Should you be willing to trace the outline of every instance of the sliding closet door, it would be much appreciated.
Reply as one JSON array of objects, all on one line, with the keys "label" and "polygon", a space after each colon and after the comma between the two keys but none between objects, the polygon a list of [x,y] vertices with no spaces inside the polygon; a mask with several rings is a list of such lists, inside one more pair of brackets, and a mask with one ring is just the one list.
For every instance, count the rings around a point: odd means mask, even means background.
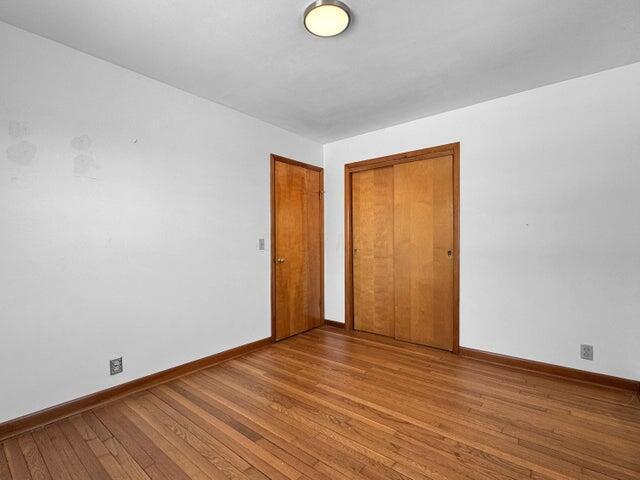
[{"label": "sliding closet door", "polygon": [[394,279],[395,301],[395,336],[399,339],[449,350],[453,350],[454,290],[454,267],[453,254],[454,236],[453,213],[453,156],[444,156],[438,158],[409,162],[394,165]]},{"label": "sliding closet door", "polygon": [[354,329],[393,337],[395,330],[394,311],[393,214],[394,206],[393,185],[393,167],[385,167],[354,173],[352,177],[353,264],[354,294]]}]

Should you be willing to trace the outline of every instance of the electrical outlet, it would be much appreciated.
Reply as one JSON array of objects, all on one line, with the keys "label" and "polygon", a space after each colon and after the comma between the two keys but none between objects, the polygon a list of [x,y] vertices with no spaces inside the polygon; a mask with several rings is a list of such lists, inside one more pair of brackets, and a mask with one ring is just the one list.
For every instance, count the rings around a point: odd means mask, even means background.
[{"label": "electrical outlet", "polygon": [[580,349],[580,358],[582,359],[589,360],[593,360],[593,345],[583,344],[581,344]]},{"label": "electrical outlet", "polygon": [[112,376],[123,372],[123,362],[122,357],[120,357],[115,359],[110,360],[110,375]]}]

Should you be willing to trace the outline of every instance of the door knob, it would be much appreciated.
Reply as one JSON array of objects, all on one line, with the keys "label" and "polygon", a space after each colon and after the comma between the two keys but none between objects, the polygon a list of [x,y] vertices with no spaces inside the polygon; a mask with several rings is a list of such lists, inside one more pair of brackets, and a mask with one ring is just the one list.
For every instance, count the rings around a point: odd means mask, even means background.
[{"label": "door knob", "polygon": [[284,258],[279,258],[281,257],[277,258],[276,259],[276,263],[280,264],[284,263],[285,259],[284,261]]},{"label": "door knob", "polygon": [[449,256],[447,257],[452,257],[452,252],[453,254],[452,250],[448,250],[447,255]]}]

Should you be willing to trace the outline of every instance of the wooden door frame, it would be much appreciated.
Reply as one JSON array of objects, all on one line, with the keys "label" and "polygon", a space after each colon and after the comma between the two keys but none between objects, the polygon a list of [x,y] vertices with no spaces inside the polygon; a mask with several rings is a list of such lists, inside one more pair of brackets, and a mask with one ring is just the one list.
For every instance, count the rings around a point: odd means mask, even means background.
[{"label": "wooden door frame", "polygon": [[276,341],[276,271],[275,267],[276,251],[276,210],[275,187],[275,163],[279,162],[302,167],[311,170],[319,172],[320,176],[320,258],[321,265],[320,272],[320,282],[321,290],[320,294],[321,302],[321,317],[324,321],[325,311],[324,280],[324,172],[323,168],[315,165],[305,163],[275,154],[270,154],[270,214],[271,218],[270,222],[271,226],[270,239],[270,251],[271,257],[270,261],[271,269],[271,339],[274,344]]},{"label": "wooden door frame", "polygon": [[352,174],[373,169],[391,166],[398,164],[450,155],[453,157],[453,223],[454,231],[453,314],[453,353],[458,354],[460,349],[459,342],[459,284],[460,254],[459,208],[460,200],[460,166],[459,162],[460,152],[460,142],[454,143],[376,158],[345,164],[344,171],[344,188],[345,246],[345,329],[354,330],[354,298],[353,275],[353,259],[352,200]]}]

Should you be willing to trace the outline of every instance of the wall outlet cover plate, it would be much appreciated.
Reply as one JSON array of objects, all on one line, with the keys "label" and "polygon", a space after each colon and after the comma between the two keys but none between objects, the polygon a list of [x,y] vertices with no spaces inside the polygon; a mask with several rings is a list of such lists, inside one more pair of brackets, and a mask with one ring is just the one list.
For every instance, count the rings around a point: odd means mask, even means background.
[{"label": "wall outlet cover plate", "polygon": [[583,344],[581,344],[580,349],[580,355],[581,359],[589,360],[593,360],[593,345]]},{"label": "wall outlet cover plate", "polygon": [[115,359],[110,360],[110,375],[112,376],[123,372],[123,364],[122,357],[120,357]]}]

